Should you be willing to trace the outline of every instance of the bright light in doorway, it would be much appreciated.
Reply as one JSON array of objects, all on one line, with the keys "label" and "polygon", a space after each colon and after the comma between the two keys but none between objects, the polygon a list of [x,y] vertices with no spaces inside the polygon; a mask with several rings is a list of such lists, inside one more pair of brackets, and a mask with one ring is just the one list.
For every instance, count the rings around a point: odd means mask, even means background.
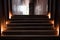
[{"label": "bright light in doorway", "polygon": [[48,16],[50,20],[51,17],[51,13],[49,11]]},{"label": "bright light in doorway", "polygon": [[24,15],[29,15],[29,6],[23,5],[21,5],[17,7],[17,11],[23,12],[21,13]]},{"label": "bright light in doorway", "polygon": [[9,10],[9,19],[11,19],[12,15],[12,14]]}]

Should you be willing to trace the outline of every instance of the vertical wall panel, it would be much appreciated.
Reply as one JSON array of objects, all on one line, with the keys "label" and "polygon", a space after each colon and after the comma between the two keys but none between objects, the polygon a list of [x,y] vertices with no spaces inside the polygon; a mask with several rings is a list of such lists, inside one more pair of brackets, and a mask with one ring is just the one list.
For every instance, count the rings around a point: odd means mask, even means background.
[{"label": "vertical wall panel", "polygon": [[48,11],[48,0],[36,0],[35,11],[35,15],[47,15]]},{"label": "vertical wall panel", "polygon": [[29,0],[12,0],[12,6],[13,14],[16,15],[29,15]]}]

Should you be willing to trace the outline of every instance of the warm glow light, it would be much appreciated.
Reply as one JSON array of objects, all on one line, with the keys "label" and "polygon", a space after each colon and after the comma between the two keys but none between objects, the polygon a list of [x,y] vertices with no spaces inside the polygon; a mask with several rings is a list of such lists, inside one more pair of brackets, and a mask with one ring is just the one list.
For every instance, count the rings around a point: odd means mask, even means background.
[{"label": "warm glow light", "polygon": [[6,21],[6,24],[9,24],[10,22],[11,21]]},{"label": "warm glow light", "polygon": [[53,29],[55,29],[54,24],[54,20],[50,20],[50,23],[54,25],[52,25],[53,27]]},{"label": "warm glow light", "polygon": [[12,14],[9,10],[9,19],[11,19],[12,15]]},{"label": "warm glow light", "polygon": [[50,23],[54,25],[54,20],[51,20]]},{"label": "warm glow light", "polygon": [[7,30],[6,25],[2,23],[1,26],[1,34],[2,36],[3,32]]},{"label": "warm glow light", "polygon": [[58,24],[56,29],[57,31],[57,36],[59,36],[59,25]]},{"label": "warm glow light", "polygon": [[50,20],[51,17],[51,13],[49,11],[48,16]]}]

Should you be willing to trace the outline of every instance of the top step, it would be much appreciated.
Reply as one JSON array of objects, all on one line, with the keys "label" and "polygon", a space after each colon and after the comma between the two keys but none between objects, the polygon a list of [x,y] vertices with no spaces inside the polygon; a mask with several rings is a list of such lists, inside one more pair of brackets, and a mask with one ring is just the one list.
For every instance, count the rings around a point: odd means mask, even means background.
[{"label": "top step", "polygon": [[48,19],[48,16],[44,15],[15,15],[11,18],[14,19],[37,19],[35,18],[40,19]]}]

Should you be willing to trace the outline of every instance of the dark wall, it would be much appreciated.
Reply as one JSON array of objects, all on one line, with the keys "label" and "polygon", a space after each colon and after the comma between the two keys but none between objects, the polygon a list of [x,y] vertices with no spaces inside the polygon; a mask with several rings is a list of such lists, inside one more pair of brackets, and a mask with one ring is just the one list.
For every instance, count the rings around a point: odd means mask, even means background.
[{"label": "dark wall", "polygon": [[[1,0],[0,0],[0,27],[1,25],[1,17],[2,13],[1,15],[2,11],[1,13],[2,6],[1,5],[2,5]],[[0,29],[1,31],[1,27]]]},{"label": "dark wall", "polygon": [[34,15],[34,4],[36,0],[30,0],[29,9],[30,10],[29,13],[30,15]]},{"label": "dark wall", "polygon": [[60,0],[56,0],[56,9],[55,13],[56,11],[55,16],[55,27],[56,25],[56,24],[60,24]]},{"label": "dark wall", "polygon": [[[56,3],[57,8],[57,12],[56,12],[58,20],[59,22],[60,18],[60,0],[57,0],[57,5]],[[58,14],[57,15],[57,13],[58,13]]]},{"label": "dark wall", "polygon": [[51,0],[48,0],[48,12],[51,12]]},{"label": "dark wall", "polygon": [[7,15],[8,10],[6,9],[8,9],[7,4],[7,0],[0,0],[0,18],[5,18],[9,15]]},{"label": "dark wall", "polygon": [[3,18],[4,14],[2,13],[4,13],[3,6],[3,2],[4,1],[0,0],[0,31],[1,29],[1,22]]},{"label": "dark wall", "polygon": [[5,19],[6,20],[8,16],[7,13],[8,15],[8,11],[7,8],[8,10],[7,4],[7,0],[0,0],[0,25],[2,21],[4,24]]},{"label": "dark wall", "polygon": [[0,20],[2,18],[3,14],[3,2],[4,1],[0,0]]},{"label": "dark wall", "polygon": [[4,15],[6,20],[10,19],[9,18],[9,9],[8,4],[8,0],[4,0],[3,3],[4,3],[3,7],[4,5],[4,14],[6,15]]},{"label": "dark wall", "polygon": [[53,21],[55,17],[56,5],[56,0],[51,0],[51,18]]},{"label": "dark wall", "polygon": [[[56,16],[57,14],[56,19],[57,20],[56,23],[59,23],[59,29],[60,27],[60,0],[57,0],[57,2],[56,7],[57,9]],[[59,36],[60,36],[60,35],[59,34]]]}]

